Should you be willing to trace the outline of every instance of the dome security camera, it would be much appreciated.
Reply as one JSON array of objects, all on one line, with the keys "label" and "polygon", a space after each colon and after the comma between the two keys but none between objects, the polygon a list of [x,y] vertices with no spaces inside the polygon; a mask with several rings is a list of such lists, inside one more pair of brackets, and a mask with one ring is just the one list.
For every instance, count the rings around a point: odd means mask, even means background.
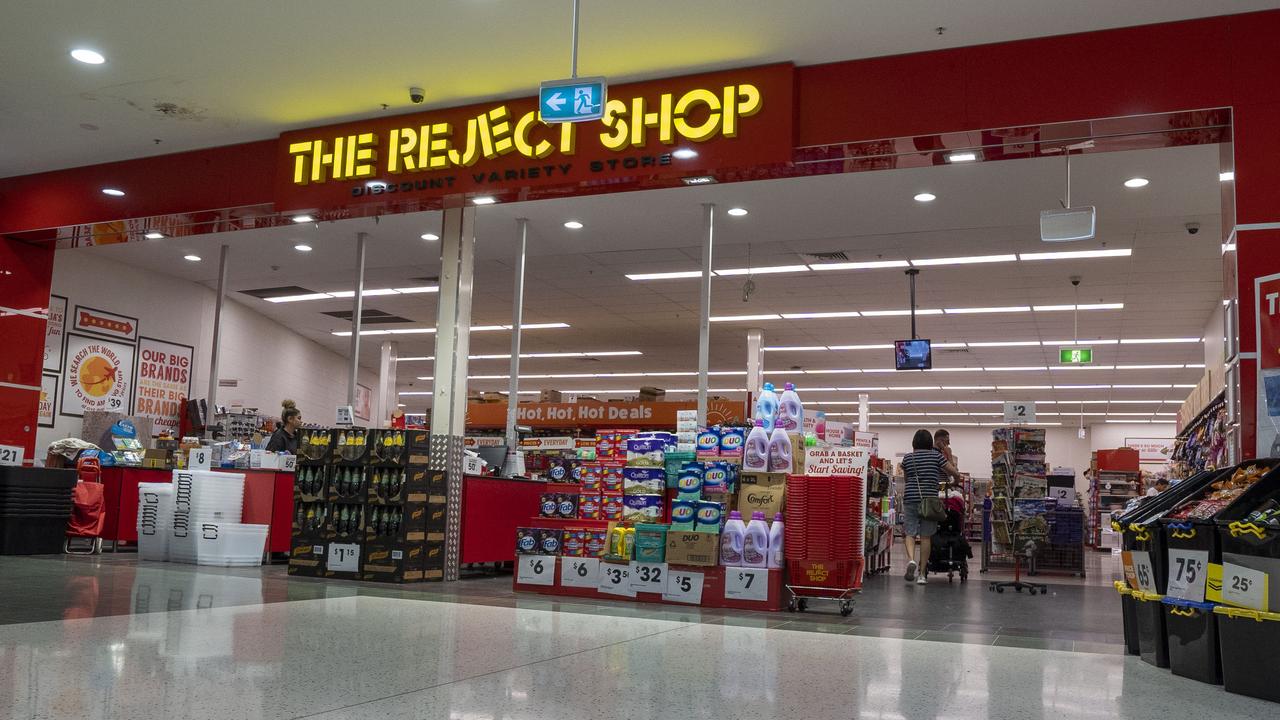
[{"label": "dome security camera", "polygon": [[423,89],[419,87],[409,87],[409,96],[412,103],[417,104],[423,103],[425,99],[425,93]]}]

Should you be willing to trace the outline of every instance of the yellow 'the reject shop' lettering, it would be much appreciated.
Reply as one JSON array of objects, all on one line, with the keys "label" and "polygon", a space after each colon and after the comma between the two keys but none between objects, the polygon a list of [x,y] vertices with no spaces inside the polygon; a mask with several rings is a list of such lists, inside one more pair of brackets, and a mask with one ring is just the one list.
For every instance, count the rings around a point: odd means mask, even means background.
[{"label": "yellow 'the reject shop' lettering", "polygon": [[[465,130],[445,121],[392,129],[388,138],[384,170],[391,174],[443,170],[453,167],[471,167],[482,159],[493,160],[513,152],[528,159],[543,159],[557,152],[566,156],[575,155],[577,124],[563,123],[557,127],[540,123],[536,109],[515,119],[506,105],[500,105],[467,120]],[[603,147],[615,151],[646,147],[651,139],[662,145],[673,145],[681,141],[704,142],[719,136],[730,138],[738,136],[739,120],[756,114],[763,106],[759,88],[749,84],[726,85],[720,93],[706,89],[695,89],[678,96],[666,92],[651,104],[642,97],[607,101],[601,123],[607,129],[598,136]],[[376,176],[379,138],[372,132],[337,137],[330,141],[319,139],[289,143],[288,152],[292,159],[292,182],[297,185]]]}]

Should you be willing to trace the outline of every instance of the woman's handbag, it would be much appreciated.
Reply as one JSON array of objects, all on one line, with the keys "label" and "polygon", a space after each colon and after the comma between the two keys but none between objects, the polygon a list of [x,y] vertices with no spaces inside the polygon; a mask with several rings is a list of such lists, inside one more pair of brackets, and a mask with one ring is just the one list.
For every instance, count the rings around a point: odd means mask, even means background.
[{"label": "woman's handbag", "polygon": [[[941,499],[935,495],[932,497],[925,496],[921,493],[922,496],[918,506],[918,517],[923,520],[938,522],[942,521],[946,519],[946,511]],[[920,493],[920,487],[916,479],[917,489]]]}]

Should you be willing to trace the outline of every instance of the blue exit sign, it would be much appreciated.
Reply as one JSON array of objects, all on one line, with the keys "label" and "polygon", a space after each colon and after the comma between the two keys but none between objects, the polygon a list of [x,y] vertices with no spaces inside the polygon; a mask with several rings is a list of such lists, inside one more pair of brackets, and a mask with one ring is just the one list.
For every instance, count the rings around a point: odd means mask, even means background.
[{"label": "blue exit sign", "polygon": [[591,121],[602,118],[607,96],[607,83],[604,77],[587,77],[541,83],[539,95],[539,119],[546,123],[561,123]]}]

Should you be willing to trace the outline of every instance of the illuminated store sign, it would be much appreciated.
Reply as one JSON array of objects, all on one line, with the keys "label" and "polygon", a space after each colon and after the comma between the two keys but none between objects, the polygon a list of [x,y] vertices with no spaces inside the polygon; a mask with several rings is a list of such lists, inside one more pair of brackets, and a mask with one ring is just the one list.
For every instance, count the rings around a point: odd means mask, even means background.
[{"label": "illuminated store sign", "polygon": [[728,84],[714,90],[701,88],[679,93],[665,93],[652,97],[637,96],[628,100],[609,99],[597,131],[594,123],[549,125],[539,122],[537,108],[514,112],[508,104],[499,105],[459,122],[430,119],[412,126],[395,127],[386,132],[360,131],[334,136],[291,140],[287,145],[293,185],[305,185],[333,180],[355,180],[472,167],[483,160],[495,160],[511,154],[530,160],[541,160],[553,156],[575,157],[579,136],[613,153],[655,146],[673,147],[683,142],[702,143],[719,137],[737,138],[743,120],[759,113],[765,102],[761,91],[755,84]]}]

